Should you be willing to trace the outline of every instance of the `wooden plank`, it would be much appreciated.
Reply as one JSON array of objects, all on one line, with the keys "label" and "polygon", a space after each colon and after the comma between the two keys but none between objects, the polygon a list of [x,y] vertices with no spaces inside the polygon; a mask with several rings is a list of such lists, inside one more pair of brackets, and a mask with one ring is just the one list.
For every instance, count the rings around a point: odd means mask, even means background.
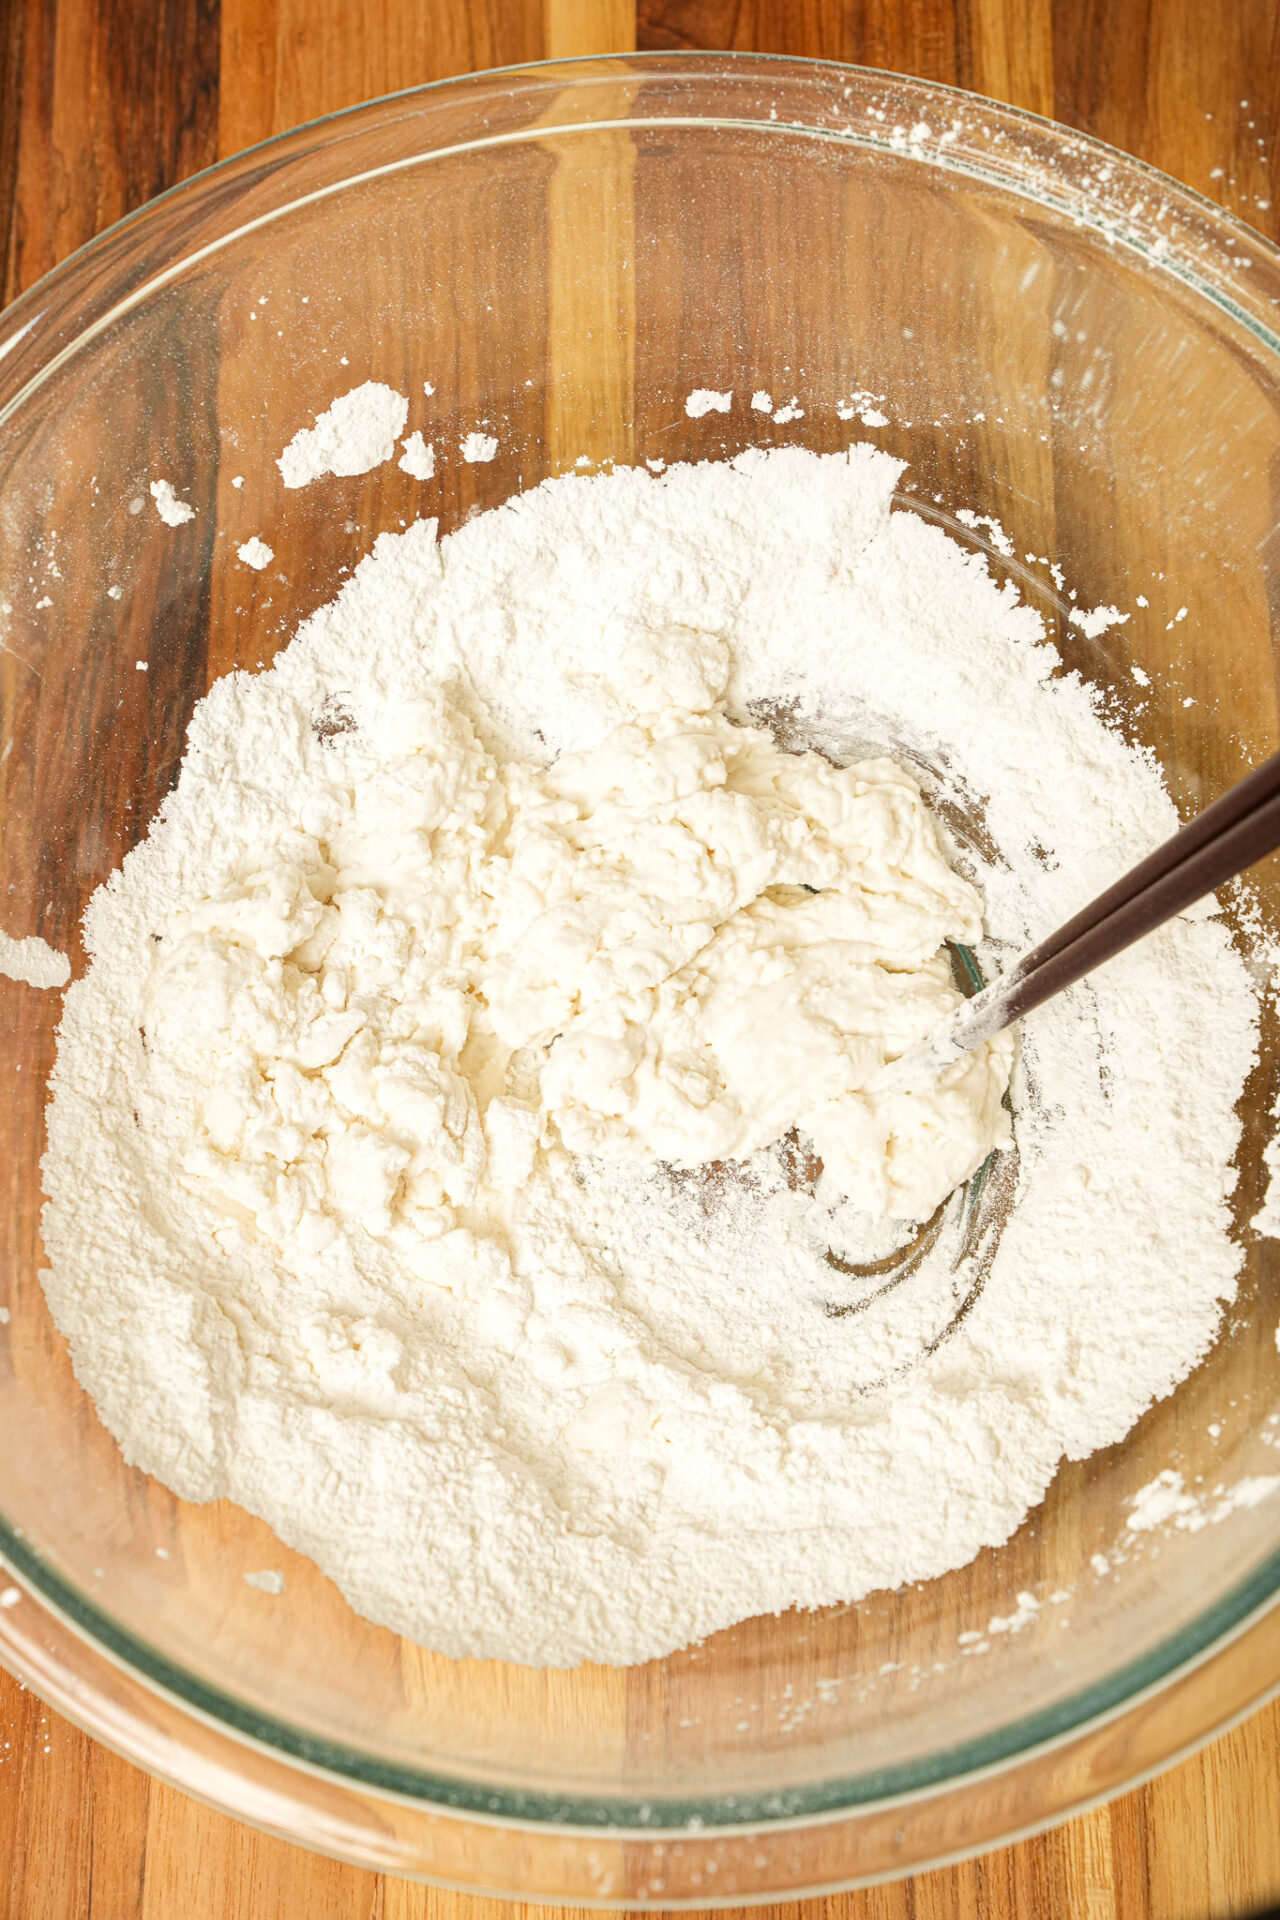
[{"label": "wooden plank", "polygon": [[[140,204],[217,159],[217,108],[219,89],[218,7],[215,0],[155,0],[124,12],[87,0],[7,0],[6,64],[0,69],[9,91],[0,108],[16,102],[16,155],[9,167],[11,206],[0,205],[0,238],[5,238],[4,299],[9,300],[92,236]],[[5,146],[15,141],[14,132],[0,128],[0,192],[5,188]]]},{"label": "wooden plank", "polygon": [[632,51],[635,46],[636,23],[632,0],[544,0],[544,37],[546,58],[566,59]]},{"label": "wooden plank", "polygon": [[337,0],[222,0],[220,58],[227,79],[220,89],[218,148],[223,156],[303,122],[380,95],[473,70],[546,57],[542,0],[452,0],[447,4],[412,4],[412,0],[368,0],[360,6]]},{"label": "wooden plank", "polygon": [[[731,47],[860,61],[970,87],[1083,127],[1171,171],[1271,234],[1277,233],[1275,144],[1280,128],[1280,11],[1268,0],[1238,0],[1208,21],[1200,0],[770,0],[542,0],[170,0],[126,8],[107,0],[0,0],[0,288],[8,300],[105,224],[212,160],[294,124],[380,93],[492,64],[648,47]],[[157,1783],[86,1738],[0,1674],[0,1909],[19,1920],[171,1920],[496,1920],[559,1913],[455,1896],[349,1869],[252,1832]],[[1280,1898],[1280,1709],[1272,1707],[1149,1786],[1046,1835],[960,1866],[824,1902],[828,1920],[1208,1920]],[[589,450],[589,423],[575,416],[567,376],[578,354],[600,356],[591,384],[629,400],[629,367],[565,293],[554,321],[565,369],[563,446]],[[586,180],[567,168],[557,188],[566,197],[597,193],[606,219],[630,217],[623,155],[609,180]]]}]

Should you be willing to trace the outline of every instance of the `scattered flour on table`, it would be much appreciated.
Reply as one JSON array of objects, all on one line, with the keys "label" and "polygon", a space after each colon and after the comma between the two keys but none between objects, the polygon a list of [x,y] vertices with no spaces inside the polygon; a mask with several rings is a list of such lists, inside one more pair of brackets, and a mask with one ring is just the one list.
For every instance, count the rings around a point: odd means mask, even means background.
[{"label": "scattered flour on table", "polygon": [[368,381],[338,397],[310,428],[300,429],[277,460],[285,488],[297,489],[326,474],[352,476],[363,474],[391,459],[408,418],[408,398],[384,383]]},{"label": "scattered flour on table", "polygon": [[150,482],[150,492],[155,502],[157,511],[165,524],[175,527],[190,521],[195,517],[195,507],[179,498],[171,482],[166,479]]},{"label": "scattered flour on table", "polygon": [[698,389],[688,394],[685,404],[686,415],[691,418],[701,418],[712,412],[729,413],[732,401],[732,392],[721,392],[705,389]]},{"label": "scattered flour on table", "polygon": [[[1012,1084],[1016,1146],[994,1162],[1014,1198],[986,1268],[957,1238],[963,1196],[946,1203],[935,1248],[891,1291],[857,1269],[901,1244],[896,1174],[928,1166],[954,1121],[975,1155],[1007,1057],[988,1057],[983,1085],[943,1088],[950,1114],[910,1108],[891,1126],[866,1089],[867,1062],[909,1042],[907,1011],[951,993],[937,941],[972,944],[984,970],[1079,907],[1175,826],[1157,767],[1108,724],[1101,699],[1046,645],[1038,617],[938,528],[890,504],[902,465],[866,445],[843,454],[749,453],[730,463],[557,479],[437,541],[433,521],[384,536],[268,672],[224,678],[195,712],[181,777],[149,835],[88,908],[89,973],[67,993],[48,1124],[45,1290],[78,1372],[127,1457],[191,1500],[233,1497],[323,1567],[360,1611],[441,1651],[549,1664],[648,1659],[753,1613],[836,1602],[950,1569],[1011,1535],[1061,1462],[1115,1441],[1208,1350],[1242,1262],[1230,1233],[1237,1098],[1256,1051],[1256,988],[1210,904],[1175,921],[1025,1022]],[[785,1059],[752,1077],[749,1047],[778,1017],[821,1084],[780,1087]],[[758,1142],[788,1111],[830,1131],[835,1172],[805,1173],[806,1141]],[[917,786],[938,819],[982,823],[948,868]],[[858,1025],[838,987],[853,963],[877,986]],[[691,1167],[711,1147],[747,1157]]]},{"label": "scattered flour on table", "polygon": [[497,437],[474,431],[465,436],[461,444],[462,457],[465,462],[472,464],[492,462],[498,449]]},{"label": "scattered flour on table", "polygon": [[243,1577],[246,1584],[265,1594],[278,1596],[284,1592],[286,1584],[284,1574],[271,1568],[247,1572]]},{"label": "scattered flour on table", "polygon": [[1197,1494],[1187,1489],[1182,1475],[1174,1469],[1165,1469],[1132,1498],[1127,1519],[1127,1529],[1134,1533],[1147,1532],[1171,1522],[1177,1530],[1196,1532],[1211,1524],[1217,1524],[1240,1510],[1256,1507],[1280,1490],[1280,1475],[1257,1475],[1245,1477],[1230,1485],[1216,1485],[1209,1494]]},{"label": "scattered flour on table", "polygon": [[425,442],[421,431],[414,431],[403,442],[403,451],[397,463],[398,468],[418,480],[425,481],[433,478],[435,470],[434,445]]},{"label": "scattered flour on table", "polygon": [[274,557],[274,550],[258,536],[253,536],[237,548],[237,557],[245,564],[260,571],[266,568]]},{"label": "scattered flour on table", "polygon": [[1067,616],[1070,623],[1079,628],[1087,638],[1095,638],[1114,627],[1128,623],[1130,616],[1122,613],[1114,606],[1105,605],[1089,610],[1072,608]]},{"label": "scattered flour on table", "polygon": [[37,935],[18,940],[0,930],[0,974],[40,989],[59,988],[65,986],[70,977],[70,963],[66,955],[56,950]]},{"label": "scattered flour on table", "polygon": [[865,427],[880,428],[889,424],[889,418],[876,403],[879,397],[865,390],[858,390],[851,394],[848,400],[837,404],[836,410],[838,417],[844,420],[851,420],[856,416]]},{"label": "scattered flour on table", "polygon": [[1015,1597],[1015,1612],[1006,1616],[993,1616],[987,1623],[986,1632],[991,1635],[1016,1634],[1037,1620],[1041,1610],[1040,1603],[1032,1593],[1020,1590]]}]

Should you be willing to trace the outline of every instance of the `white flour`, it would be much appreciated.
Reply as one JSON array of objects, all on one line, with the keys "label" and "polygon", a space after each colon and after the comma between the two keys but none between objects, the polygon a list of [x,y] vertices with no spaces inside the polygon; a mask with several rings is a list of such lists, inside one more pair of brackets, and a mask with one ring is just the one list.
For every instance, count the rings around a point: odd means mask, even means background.
[{"label": "white flour", "polygon": [[257,536],[253,536],[237,548],[237,556],[241,562],[259,571],[264,570],[274,557],[274,550]]},{"label": "white flour", "polygon": [[273,1596],[278,1596],[285,1591],[285,1577],[279,1570],[263,1569],[246,1573],[243,1577],[246,1583],[260,1592]]},{"label": "white flour", "polygon": [[719,392],[707,389],[697,389],[686,396],[685,411],[690,418],[700,418],[714,411],[724,413],[729,412],[732,401],[732,392]]},{"label": "white flour", "polygon": [[[612,1082],[596,1060],[577,1089],[602,1151],[571,1159],[516,1057],[480,1131],[453,1083],[420,1074],[424,1046],[483,1088],[490,1053],[465,1051],[456,906],[495,845],[496,763],[519,759],[526,809],[590,863],[618,838],[577,832],[608,796],[555,786],[612,765],[655,658],[686,713],[674,738],[698,737],[681,662],[723,660],[730,716],[771,719],[783,745],[819,745],[839,764],[886,750],[911,760],[947,815],[981,821],[987,853],[960,856],[986,896],[985,964],[1070,914],[1175,825],[1157,770],[1108,726],[1090,689],[1055,669],[1036,617],[938,529],[889,506],[900,465],[867,447],[827,459],[790,451],[721,465],[559,480],[475,520],[437,547],[432,522],[387,537],[267,674],[228,676],[196,713],[181,779],[150,836],[88,910],[89,974],[67,994],[49,1123],[46,1291],[78,1370],[127,1457],[193,1500],[230,1495],[319,1562],[360,1610],[443,1651],[555,1664],[646,1659],[758,1611],[825,1604],[945,1571],[1011,1534],[1061,1461],[1116,1440],[1206,1352],[1241,1262],[1228,1231],[1236,1100],[1255,1050],[1255,990],[1209,911],[1180,919],[1026,1022],[1015,1086],[1017,1153],[998,1156],[991,1185],[1018,1189],[993,1255],[965,1240],[961,1195],[947,1204],[933,1248],[895,1289],[851,1269],[911,1237],[807,1172],[803,1143],[761,1148],[739,1169],[656,1168],[597,1098]],[[508,945],[520,988],[559,983],[520,936]],[[230,1059],[216,1085],[191,1070],[183,1045]],[[620,967],[649,951],[635,927],[612,948]],[[452,879],[433,900],[417,896],[425,863]],[[807,912],[788,879],[761,897]]]},{"label": "white flour", "polygon": [[195,508],[178,496],[171,482],[166,478],[150,483],[150,491],[161,519],[169,526],[175,527],[191,521],[195,516]]},{"label": "white flour", "polygon": [[402,442],[403,450],[397,466],[414,478],[424,481],[432,479],[435,472],[435,456],[433,444],[425,443],[422,431],[415,430]]},{"label": "white flour", "polygon": [[1211,1524],[1217,1524],[1242,1509],[1255,1507],[1280,1492],[1280,1475],[1248,1476],[1231,1485],[1219,1483],[1208,1494],[1198,1495],[1186,1489],[1182,1473],[1166,1468],[1131,1499],[1127,1522],[1128,1531],[1132,1533],[1148,1532],[1171,1521],[1177,1530],[1196,1532]]},{"label": "white flour", "polygon": [[408,417],[408,399],[384,383],[367,382],[338,397],[316,420],[314,427],[299,430],[277,460],[284,486],[294,490],[325,474],[353,476],[367,472],[393,457],[397,438],[402,434]]},{"label": "white flour", "polygon": [[70,978],[70,964],[66,955],[54,949],[37,935],[18,940],[0,931],[0,975],[43,989],[63,987]]}]

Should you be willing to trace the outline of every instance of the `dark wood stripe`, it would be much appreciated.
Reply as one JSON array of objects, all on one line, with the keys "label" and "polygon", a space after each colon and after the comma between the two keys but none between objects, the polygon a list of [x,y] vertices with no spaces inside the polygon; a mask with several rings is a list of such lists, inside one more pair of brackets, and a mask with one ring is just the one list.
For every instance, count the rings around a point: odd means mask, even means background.
[{"label": "dark wood stripe", "polygon": [[10,285],[15,241],[19,144],[19,101],[21,96],[25,24],[22,0],[0,0],[0,305],[11,297]]},{"label": "dark wood stripe", "polygon": [[12,299],[101,229],[217,158],[221,0],[0,0],[0,238],[4,298]]}]

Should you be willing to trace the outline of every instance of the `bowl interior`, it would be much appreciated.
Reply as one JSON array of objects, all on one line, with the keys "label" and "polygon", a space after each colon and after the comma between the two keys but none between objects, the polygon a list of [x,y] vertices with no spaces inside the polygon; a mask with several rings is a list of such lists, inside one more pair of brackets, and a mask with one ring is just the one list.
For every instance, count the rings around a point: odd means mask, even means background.
[{"label": "bowl interior", "polygon": [[[1275,284],[1222,291],[1245,241],[1203,226],[1189,196],[1165,209],[1180,238],[1171,249],[1138,222],[1120,234],[1065,195],[1066,136],[1021,123],[1035,153],[1012,154],[972,103],[925,88],[932,126],[906,84],[830,68],[639,61],[474,80],[364,109],[236,161],[115,232],[15,310],[0,346],[1,922],[16,937],[39,933],[83,967],[78,928],[87,899],[141,835],[174,781],[192,705],[221,673],[263,667],[383,531],[433,513],[443,529],[575,465],[723,458],[750,444],[834,450],[867,437],[907,461],[900,504],[942,519],[1039,607],[1067,662],[1113,693],[1122,725],[1156,753],[1185,812],[1274,748],[1280,363],[1265,324]],[[0,1211],[0,1546],[94,1639],[218,1719],[354,1777],[501,1814],[642,1825],[793,1816],[916,1788],[1013,1755],[1162,1678],[1268,1599],[1280,1578],[1280,1498],[1229,1516],[1211,1532],[1125,1533],[1128,1502],[1164,1468],[1205,1487],[1280,1472],[1276,1250],[1247,1227],[1264,1194],[1263,1146],[1277,1089],[1271,1021],[1246,1098],[1234,1209],[1247,1266],[1211,1356],[1119,1446],[1061,1469],[1046,1499],[1008,1544],[943,1579],[818,1614],[757,1620],[633,1671],[540,1672],[437,1658],[356,1616],[322,1575],[235,1507],[186,1505],[124,1463],[74,1379],[40,1292],[39,1165],[59,998],[0,979],[4,1207]],[[438,455],[430,483],[395,467],[285,492],[275,456],[335,395],[372,378],[399,389]],[[1069,593],[1133,610],[1129,623],[1091,641],[1066,620]],[[188,526],[162,528],[147,489],[164,476],[198,509]],[[1280,889],[1272,862],[1239,937],[1254,950]],[[684,397],[699,386],[735,391],[732,413],[687,418]],[[987,1632],[1024,1591],[1046,1602],[1019,1632]],[[480,427],[500,443],[491,464],[463,463],[458,443]],[[262,573],[236,564],[236,547],[258,533],[275,551]],[[781,424],[745,405],[757,388],[803,410]],[[1014,549],[959,521],[958,509],[996,520]],[[278,1597],[244,1583],[261,1567],[285,1572]],[[1135,704],[1133,667],[1153,682]]]}]

